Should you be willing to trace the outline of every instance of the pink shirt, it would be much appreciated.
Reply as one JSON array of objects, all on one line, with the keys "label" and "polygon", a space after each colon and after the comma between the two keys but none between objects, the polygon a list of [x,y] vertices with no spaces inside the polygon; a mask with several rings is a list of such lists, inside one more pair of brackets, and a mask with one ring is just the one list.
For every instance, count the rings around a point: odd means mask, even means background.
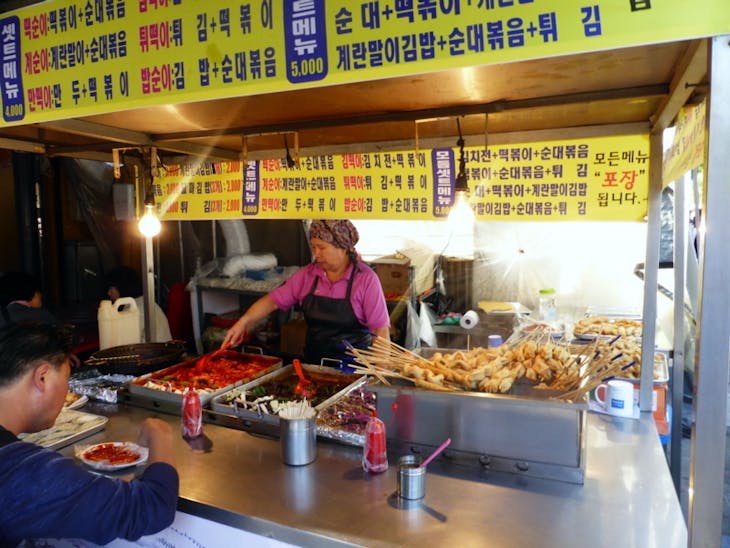
[{"label": "pink shirt", "polygon": [[[333,283],[329,282],[323,268],[318,264],[312,263],[299,270],[282,285],[268,293],[279,309],[286,310],[297,304],[301,305],[304,299],[309,293],[315,278],[319,278],[315,294],[326,297],[344,299],[346,295],[348,282],[354,265],[349,266],[342,278]],[[381,285],[376,273],[367,264],[359,262],[359,272],[355,275],[350,300],[355,315],[360,323],[372,331],[390,325],[389,316]]]}]

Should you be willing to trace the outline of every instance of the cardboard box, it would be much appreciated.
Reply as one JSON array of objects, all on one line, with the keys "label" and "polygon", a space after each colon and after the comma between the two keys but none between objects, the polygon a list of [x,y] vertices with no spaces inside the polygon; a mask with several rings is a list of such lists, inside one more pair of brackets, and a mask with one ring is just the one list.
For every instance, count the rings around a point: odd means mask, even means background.
[{"label": "cardboard box", "polygon": [[292,320],[282,325],[280,332],[280,350],[282,353],[303,356],[304,352],[307,326],[305,320],[300,318]]},{"label": "cardboard box", "polygon": [[385,296],[400,296],[409,293],[411,289],[411,261],[407,257],[390,256],[379,258],[371,262],[370,265],[379,277]]},{"label": "cardboard box", "polygon": [[[653,386],[652,401],[652,412],[658,431],[660,435],[668,435],[667,408],[667,386],[665,382],[661,384],[656,384]],[[637,384],[634,390],[635,401],[638,402],[639,396],[639,388]]]}]

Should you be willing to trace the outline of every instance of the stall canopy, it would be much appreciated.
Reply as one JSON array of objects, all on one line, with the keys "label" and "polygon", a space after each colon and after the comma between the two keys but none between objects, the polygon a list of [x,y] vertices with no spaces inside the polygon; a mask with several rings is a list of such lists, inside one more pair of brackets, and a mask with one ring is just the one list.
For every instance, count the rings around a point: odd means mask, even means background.
[{"label": "stall canopy", "polygon": [[[679,0],[612,0],[545,2],[538,0],[449,0],[413,2],[310,0],[248,2],[161,0],[50,1],[46,2],[4,2],[1,7],[3,120],[0,124],[0,148],[41,154],[111,160],[113,148],[155,146],[160,154],[189,155],[225,160],[282,158],[284,134],[301,156],[454,146],[458,120],[469,145],[611,135],[652,134],[652,189],[660,188],[661,144],[656,136],[672,123],[683,105],[701,102],[709,92],[709,49],[723,51],[711,37],[730,33],[730,14],[726,0],[705,0],[689,5]],[[721,459],[724,445],[724,405],[714,411],[698,409],[697,436],[706,431],[708,438],[693,448],[699,473],[692,472],[697,494],[689,517],[691,537],[700,545],[719,531]],[[698,390],[709,407],[724,398],[727,384],[727,323],[712,321],[727,315],[718,296],[727,296],[725,280],[709,299],[703,299],[701,323],[712,326],[718,340],[700,340],[699,367],[711,367]],[[268,60],[277,68],[271,81],[244,79],[229,86],[214,69],[221,70],[229,53],[241,74],[250,75],[251,63],[266,74]],[[648,247],[646,287],[655,288],[658,245]],[[714,124],[710,115],[710,141],[723,142],[723,124]],[[650,230],[658,229],[658,206],[649,205]],[[644,318],[652,319],[653,288],[646,298]],[[722,201],[717,202],[718,213],[712,213],[723,228]],[[650,385],[643,382],[641,401],[648,401]],[[714,152],[715,163],[721,169],[726,156]],[[651,352],[653,336],[643,340]],[[720,261],[723,248],[712,248]],[[726,94],[726,83],[715,90]]]}]

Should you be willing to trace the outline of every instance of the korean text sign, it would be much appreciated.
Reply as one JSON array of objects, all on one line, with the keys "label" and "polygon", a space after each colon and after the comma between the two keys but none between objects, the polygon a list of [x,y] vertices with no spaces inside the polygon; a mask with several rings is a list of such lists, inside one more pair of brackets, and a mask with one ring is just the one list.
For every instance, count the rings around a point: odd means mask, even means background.
[{"label": "korean text sign", "polygon": [[[277,218],[282,219],[319,218],[380,219],[445,219],[455,202],[454,188],[458,149],[445,148],[426,151],[403,151],[302,157],[298,166],[289,168],[283,159],[249,161],[245,167],[239,162],[199,163],[165,167],[154,183],[156,202],[163,219]],[[646,215],[649,183],[648,135],[631,135],[465,148],[465,173],[470,191],[469,201],[477,219],[551,221],[600,220],[642,221]]]},{"label": "korean text sign", "polygon": [[1,18],[0,81],[4,125],[10,125],[71,118],[148,106],[277,92],[300,88],[358,82],[444,70],[701,37],[730,32],[730,14],[726,0],[695,0],[690,7],[682,0],[563,0],[554,3],[541,0],[235,0],[50,0],[10,12]]}]

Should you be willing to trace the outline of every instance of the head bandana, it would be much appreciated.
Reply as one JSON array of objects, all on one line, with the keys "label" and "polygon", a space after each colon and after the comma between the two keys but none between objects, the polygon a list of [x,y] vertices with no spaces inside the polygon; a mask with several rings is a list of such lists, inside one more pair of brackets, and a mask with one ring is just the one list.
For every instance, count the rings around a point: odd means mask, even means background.
[{"label": "head bandana", "polygon": [[357,230],[353,224],[348,220],[315,220],[311,223],[310,230],[310,238],[314,238],[322,240],[349,252],[353,252],[356,244],[360,238]]}]

